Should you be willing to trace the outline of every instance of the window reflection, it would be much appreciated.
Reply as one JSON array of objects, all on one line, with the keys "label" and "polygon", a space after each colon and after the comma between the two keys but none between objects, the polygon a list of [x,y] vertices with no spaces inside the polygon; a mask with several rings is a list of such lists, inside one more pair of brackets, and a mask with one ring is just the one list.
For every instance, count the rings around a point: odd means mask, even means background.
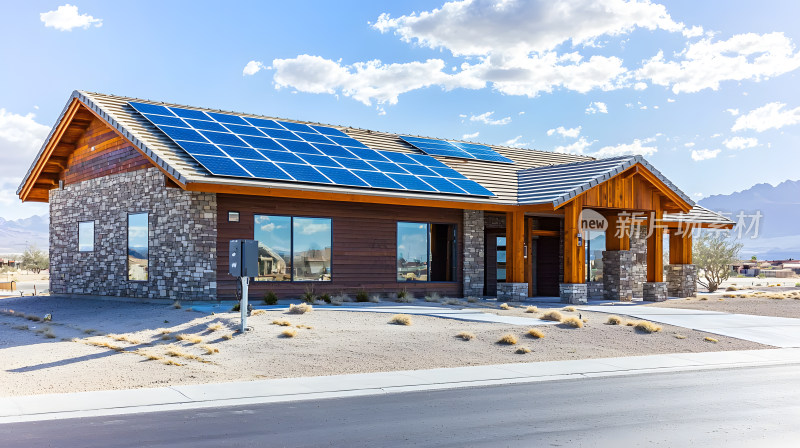
[{"label": "window reflection", "polygon": [[94,251],[94,221],[89,221],[87,222],[80,222],[78,228],[78,246],[80,252],[89,252]]},{"label": "window reflection", "polygon": [[428,281],[428,227],[427,223],[417,223],[399,222],[397,225],[397,277],[398,281]]},{"label": "window reflection", "polygon": [[144,281],[148,280],[149,239],[148,213],[128,214],[128,279],[131,281]]},{"label": "window reflection", "polygon": [[331,219],[325,218],[293,218],[293,265],[295,281],[331,281]]},{"label": "window reflection", "polygon": [[254,239],[258,240],[259,253],[258,262],[259,275],[255,281],[290,281],[292,265],[291,252],[291,217],[277,216],[255,215]]},{"label": "window reflection", "polygon": [[602,253],[606,248],[605,231],[589,231],[585,233],[586,243],[587,280],[588,282],[598,282],[603,281],[603,260]]}]

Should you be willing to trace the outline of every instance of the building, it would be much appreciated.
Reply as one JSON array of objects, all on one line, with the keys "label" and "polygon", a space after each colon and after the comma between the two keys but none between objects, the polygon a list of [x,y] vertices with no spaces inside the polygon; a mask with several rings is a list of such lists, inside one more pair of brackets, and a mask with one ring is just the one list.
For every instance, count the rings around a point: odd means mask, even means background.
[{"label": "building", "polygon": [[[417,295],[434,291],[446,296],[496,296],[508,301],[537,295],[559,296],[566,302],[581,303],[590,295],[625,300],[638,295],[650,300],[694,294],[696,273],[691,258],[691,232],[682,232],[687,225],[732,227],[731,221],[696,205],[640,155],[598,160],[582,156],[408,136],[161,103],[109,95],[75,91],[17,191],[22,201],[50,202],[51,292],[58,294],[82,294],[191,300],[231,298],[235,292],[235,280],[227,274],[229,239],[258,239],[262,272],[249,289],[254,298],[272,290],[283,297],[296,297],[312,285],[316,292],[347,292],[394,293],[404,289]],[[668,232],[669,264],[665,278],[662,256]],[[596,225],[597,216],[607,224],[605,231],[580,227]],[[586,210],[596,211],[595,218],[585,219]]]}]

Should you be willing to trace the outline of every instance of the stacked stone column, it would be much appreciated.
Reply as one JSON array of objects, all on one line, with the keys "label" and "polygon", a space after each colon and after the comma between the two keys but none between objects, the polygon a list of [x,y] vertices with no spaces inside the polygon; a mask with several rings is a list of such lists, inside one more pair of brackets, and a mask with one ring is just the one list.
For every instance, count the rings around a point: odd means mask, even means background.
[{"label": "stacked stone column", "polygon": [[463,234],[464,238],[463,263],[463,296],[468,297],[473,296],[478,297],[483,296],[484,291],[485,239],[484,226],[485,228],[484,212],[480,210],[464,210]]},{"label": "stacked stone column", "polygon": [[697,279],[697,269],[695,265],[689,264],[672,264],[667,266],[667,286],[669,296],[682,298],[695,296],[697,291],[696,285]]},{"label": "stacked stone column", "polygon": [[607,300],[622,301],[631,301],[633,296],[633,276],[634,254],[628,250],[621,250],[617,251],[603,251],[603,276],[604,298]]}]

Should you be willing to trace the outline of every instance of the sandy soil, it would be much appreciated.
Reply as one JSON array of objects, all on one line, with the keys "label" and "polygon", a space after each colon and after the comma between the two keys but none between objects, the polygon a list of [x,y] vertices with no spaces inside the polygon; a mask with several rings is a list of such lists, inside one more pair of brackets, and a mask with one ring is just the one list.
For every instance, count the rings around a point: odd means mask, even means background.
[{"label": "sandy soil", "polygon": [[663,302],[647,304],[643,306],[705,310],[733,313],[794,318],[800,318],[800,288],[765,288],[731,291],[720,291],[713,294],[702,294],[695,298],[679,299],[674,299]]},{"label": "sandy soil", "polygon": [[[304,315],[290,315],[282,311],[270,311],[249,319],[253,330],[228,340],[222,335],[230,335],[238,322],[237,313],[210,315],[159,305],[48,297],[25,297],[0,300],[0,310],[14,309],[15,315],[0,314],[0,396],[164,386],[168,385],[444,367],[669,353],[755,349],[768,347],[756,343],[711,335],[720,341],[713,344],[702,339],[709,334],[665,325],[661,333],[639,334],[632,327],[604,325],[608,315],[582,312],[588,322],[583,329],[562,328],[558,325],[539,326],[546,338],[537,340],[524,335],[528,328],[502,324],[467,322],[414,315],[412,326],[391,325],[387,314],[316,310]],[[507,332],[516,335],[520,343],[533,350],[528,354],[515,354],[516,346],[499,345],[495,342]],[[313,328],[295,328],[297,336],[292,338],[279,337],[285,328],[271,323],[277,319],[285,319],[294,324]],[[18,314],[42,316],[51,312],[54,320],[48,323],[30,321]],[[202,344],[175,340],[176,333],[202,337]],[[171,346],[197,358],[170,357],[166,353]],[[475,340],[464,341],[455,337],[461,330],[475,333]],[[532,317],[520,308],[492,312]],[[215,323],[223,324],[223,330],[209,331],[206,326]],[[205,354],[204,343],[220,353]],[[109,343],[112,348],[87,345],[93,343]],[[164,361],[173,361],[183,365],[166,365]],[[686,335],[686,339],[677,339],[676,334]],[[52,338],[47,337],[45,328],[49,328]],[[148,360],[149,354],[160,359]]]}]

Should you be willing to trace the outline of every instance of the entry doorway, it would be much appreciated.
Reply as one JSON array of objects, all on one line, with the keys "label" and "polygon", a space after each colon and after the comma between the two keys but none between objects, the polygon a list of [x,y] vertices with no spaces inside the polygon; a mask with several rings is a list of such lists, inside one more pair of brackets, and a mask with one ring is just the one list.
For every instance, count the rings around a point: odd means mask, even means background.
[{"label": "entry doorway", "polygon": [[532,270],[531,275],[533,280],[532,284],[533,288],[529,293],[530,296],[536,296],[555,297],[559,296],[559,275],[560,271],[559,252],[560,239],[558,237],[540,236],[532,239],[532,248],[531,252],[532,258],[530,265]]},{"label": "entry doorway", "polygon": [[506,240],[505,233],[501,231],[489,231],[487,230],[485,234],[485,259],[484,270],[485,280],[484,278],[485,289],[484,294],[488,296],[497,296],[497,284],[506,282]]}]

